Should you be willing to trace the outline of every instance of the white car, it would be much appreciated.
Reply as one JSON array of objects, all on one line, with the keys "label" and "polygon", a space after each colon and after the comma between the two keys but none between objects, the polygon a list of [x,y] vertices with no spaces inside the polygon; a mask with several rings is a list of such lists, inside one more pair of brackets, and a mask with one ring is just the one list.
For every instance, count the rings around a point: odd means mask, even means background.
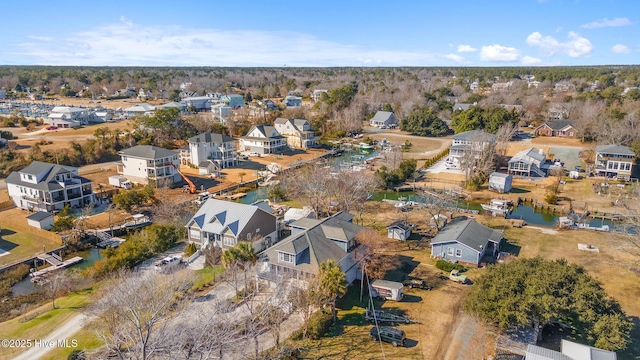
[{"label": "white car", "polygon": [[256,152],[251,152],[250,151],[249,156],[254,157],[259,157],[261,156],[260,153]]},{"label": "white car", "polygon": [[457,166],[454,162],[448,161],[446,161],[445,164],[446,169],[453,169],[457,168]]}]

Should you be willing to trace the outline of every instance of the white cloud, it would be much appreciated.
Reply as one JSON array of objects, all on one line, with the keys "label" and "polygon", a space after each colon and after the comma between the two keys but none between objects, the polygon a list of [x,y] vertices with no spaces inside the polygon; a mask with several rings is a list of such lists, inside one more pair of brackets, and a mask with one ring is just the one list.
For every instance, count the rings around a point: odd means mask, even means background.
[{"label": "white cloud", "polygon": [[628,18],[616,18],[612,19],[604,18],[604,19],[596,21],[581,25],[581,27],[589,29],[607,27],[615,27],[628,26],[633,24]]},{"label": "white cloud", "polygon": [[529,56],[523,56],[521,59],[522,66],[523,65],[539,65],[543,62],[542,61],[541,59]]},{"label": "white cloud", "polygon": [[463,56],[456,54],[445,54],[444,57],[455,62],[460,63],[465,63],[468,61]]},{"label": "white cloud", "polygon": [[612,52],[618,54],[627,53],[631,52],[630,51],[629,47],[623,44],[615,44],[611,49]]},{"label": "white cloud", "polygon": [[526,38],[526,43],[530,46],[539,48],[539,49],[544,56],[552,56],[560,53],[568,55],[571,57],[581,57],[590,55],[590,54],[593,49],[592,43],[587,39],[574,32],[569,32],[567,41],[561,42],[550,36],[544,36],[539,32],[533,32]]},{"label": "white cloud", "polygon": [[512,47],[507,47],[496,44],[492,45],[482,46],[480,53],[480,60],[488,62],[512,62],[518,60],[520,54],[518,50]]},{"label": "white cloud", "polygon": [[463,44],[459,45],[458,44],[457,51],[461,53],[466,52],[473,52],[477,51],[477,48],[474,48],[470,45],[461,45]]},{"label": "white cloud", "polygon": [[309,34],[294,32],[234,30],[221,30],[205,28],[190,28],[182,26],[141,26],[123,16],[118,21],[108,25],[69,34],[61,38],[46,38],[31,37],[14,51],[5,49],[4,54],[21,60],[15,62],[34,64],[63,65],[165,66],[284,66],[380,66],[401,66],[446,65],[447,61],[440,55],[421,50],[384,49],[327,41]]}]

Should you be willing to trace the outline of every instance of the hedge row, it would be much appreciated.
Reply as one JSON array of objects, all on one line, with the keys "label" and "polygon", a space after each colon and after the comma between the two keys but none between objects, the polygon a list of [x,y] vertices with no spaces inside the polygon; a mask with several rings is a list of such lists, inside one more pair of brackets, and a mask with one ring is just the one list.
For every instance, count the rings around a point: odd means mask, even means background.
[{"label": "hedge row", "polygon": [[438,154],[434,157],[430,159],[427,159],[423,167],[424,168],[426,169],[430,167],[445,157],[449,155],[449,147]]},{"label": "hedge row", "polygon": [[437,260],[436,264],[436,268],[437,268],[446,272],[449,272],[455,269],[460,271],[465,269],[465,267],[459,264],[450,262],[445,260]]}]

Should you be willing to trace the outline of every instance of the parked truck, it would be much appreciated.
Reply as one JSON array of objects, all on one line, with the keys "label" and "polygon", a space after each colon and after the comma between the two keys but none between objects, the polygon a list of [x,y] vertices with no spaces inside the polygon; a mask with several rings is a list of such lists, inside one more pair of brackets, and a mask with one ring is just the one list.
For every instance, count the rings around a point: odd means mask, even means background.
[{"label": "parked truck", "polygon": [[114,175],[109,177],[109,184],[115,187],[117,187],[125,189],[130,189],[133,187],[132,186],[131,182],[127,179],[125,177],[121,176]]},{"label": "parked truck", "polygon": [[449,275],[449,279],[455,282],[462,283],[460,284],[465,284],[467,281],[468,280],[466,275],[462,275],[459,271],[454,269],[454,270],[451,271]]}]

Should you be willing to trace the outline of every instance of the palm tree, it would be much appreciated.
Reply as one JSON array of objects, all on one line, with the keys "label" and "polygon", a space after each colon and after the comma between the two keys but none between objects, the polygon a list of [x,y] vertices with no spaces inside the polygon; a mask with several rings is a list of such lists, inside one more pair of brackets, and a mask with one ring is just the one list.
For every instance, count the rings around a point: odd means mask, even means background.
[{"label": "palm tree", "polygon": [[242,241],[235,246],[236,251],[238,255],[239,264],[243,271],[244,278],[245,294],[247,290],[247,270],[256,263],[257,259],[257,255],[254,250],[253,246],[251,242]]},{"label": "palm tree", "polygon": [[327,297],[329,299],[334,321],[335,322],[337,318],[336,309],[336,301],[338,296],[342,296],[347,292],[346,282],[346,278],[339,265],[334,260],[328,260],[320,264],[318,276],[320,280],[320,287]]},{"label": "palm tree", "polygon": [[225,267],[229,270],[229,269],[233,272],[234,284],[237,292],[237,267],[239,260],[239,254],[236,248],[235,247],[228,249],[222,253],[222,261]]},{"label": "palm tree", "polygon": [[240,183],[244,182],[243,181],[243,177],[248,174],[244,173],[246,172],[239,172],[238,175],[240,178]]}]

